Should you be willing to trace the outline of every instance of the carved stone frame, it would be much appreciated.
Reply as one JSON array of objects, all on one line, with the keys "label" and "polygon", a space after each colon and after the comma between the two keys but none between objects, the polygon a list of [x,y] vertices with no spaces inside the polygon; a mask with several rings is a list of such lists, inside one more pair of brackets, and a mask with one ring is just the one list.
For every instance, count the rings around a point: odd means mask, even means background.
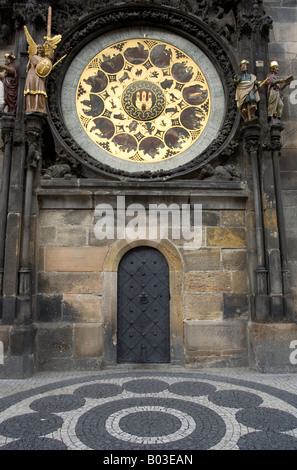
[{"label": "carved stone frame", "polygon": [[[236,62],[228,45],[207,25],[197,18],[163,6],[126,5],[96,11],[84,18],[65,34],[56,55],[56,60],[66,54],[66,59],[52,70],[47,82],[48,99],[49,123],[57,144],[67,151],[68,155],[75,158],[82,164],[88,167],[96,173],[119,179],[124,177],[128,180],[156,181],[168,179],[190,173],[218,156],[231,142],[238,128],[239,118],[234,98],[234,83],[233,78]],[[198,47],[209,57],[221,76],[224,89],[226,104],[226,112],[219,136],[209,145],[207,149],[187,163],[178,167],[173,170],[143,171],[132,173],[117,170],[90,157],[73,139],[64,123],[60,102],[60,93],[64,76],[68,66],[80,49],[97,36],[114,29],[126,27],[130,25],[159,27],[183,36]]]},{"label": "carved stone frame", "polygon": [[181,256],[179,252],[172,242],[166,239],[158,240],[145,240],[140,239],[135,241],[119,240],[110,249],[105,259],[103,269],[102,319],[103,323],[103,361],[104,365],[115,365],[117,362],[116,352],[117,348],[117,315],[118,309],[116,288],[118,280],[118,266],[121,259],[126,252],[138,246],[149,246],[154,248],[161,252],[168,262],[169,272],[170,302],[169,308],[170,316],[170,362],[174,365],[183,365],[185,360],[184,355],[184,346],[183,342],[184,334],[183,301],[183,264]]}]

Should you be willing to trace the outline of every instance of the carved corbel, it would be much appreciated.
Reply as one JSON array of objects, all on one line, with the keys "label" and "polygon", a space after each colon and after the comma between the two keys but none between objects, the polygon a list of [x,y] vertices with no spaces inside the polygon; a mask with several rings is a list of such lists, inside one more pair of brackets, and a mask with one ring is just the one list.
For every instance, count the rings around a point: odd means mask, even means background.
[{"label": "carved corbel", "polygon": [[13,134],[13,129],[9,128],[2,127],[1,130],[1,137],[3,145],[2,146],[1,150],[4,152],[6,146],[12,144]]},{"label": "carved corbel", "polygon": [[255,152],[257,153],[259,149],[260,145],[260,143],[259,139],[253,138],[249,139],[248,138],[245,142],[245,147],[248,153],[251,154]]},{"label": "carved corbel", "polygon": [[36,169],[40,160],[42,159],[41,141],[41,137],[39,132],[32,130],[26,132],[26,138],[28,146],[28,150],[27,154],[26,165],[27,169],[29,168]]}]

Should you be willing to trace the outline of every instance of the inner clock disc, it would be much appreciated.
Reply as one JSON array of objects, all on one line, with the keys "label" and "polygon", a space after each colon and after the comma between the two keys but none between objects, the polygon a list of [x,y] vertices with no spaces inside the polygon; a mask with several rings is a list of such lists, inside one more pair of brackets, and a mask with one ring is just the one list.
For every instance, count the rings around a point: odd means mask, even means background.
[{"label": "inner clock disc", "polygon": [[61,99],[63,116],[67,127],[74,140],[92,157],[106,165],[133,173],[150,164],[151,170],[170,169],[185,164],[205,150],[218,135],[225,115],[225,105],[224,92],[221,80],[213,64],[206,54],[187,40],[169,32],[151,29],[144,35],[137,27],[128,31],[114,31],[96,39],[82,49],[70,65],[63,82]]},{"label": "inner clock disc", "polygon": [[[201,135],[208,121],[211,107],[211,102],[208,84],[198,64],[182,50],[171,44],[149,38],[135,38],[113,44],[98,53],[87,65],[81,75],[77,88],[76,108],[82,127],[95,144],[120,158],[136,162],[148,162],[164,160],[176,156],[194,143]],[[124,138],[127,134],[134,136],[135,140]],[[116,145],[125,140],[125,144]]]}]

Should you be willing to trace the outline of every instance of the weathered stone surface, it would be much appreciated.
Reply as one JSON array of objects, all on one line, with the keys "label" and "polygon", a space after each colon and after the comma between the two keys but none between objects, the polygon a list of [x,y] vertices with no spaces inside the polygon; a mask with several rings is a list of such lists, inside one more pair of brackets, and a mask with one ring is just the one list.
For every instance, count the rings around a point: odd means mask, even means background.
[{"label": "weathered stone surface", "polygon": [[80,225],[82,226],[91,225],[93,218],[93,211],[76,208],[77,209],[62,209],[57,208],[53,209],[40,209],[40,224],[42,227],[55,226]]},{"label": "weathered stone surface", "polygon": [[221,213],[221,223],[222,227],[245,227],[245,211],[235,211],[237,210],[231,211],[227,210],[223,210]]},{"label": "weathered stone surface", "polygon": [[248,293],[248,277],[247,272],[243,271],[235,271],[233,272],[232,273],[232,290],[233,292],[244,293]]},{"label": "weathered stone surface", "polygon": [[282,186],[284,189],[285,190],[293,190],[296,188],[296,184],[297,172],[295,171],[285,171],[281,173],[281,180]]},{"label": "weathered stone surface", "polygon": [[202,222],[203,226],[219,226],[220,224],[220,212],[218,211],[207,211],[203,210],[202,215]]},{"label": "weathered stone surface", "polygon": [[72,356],[73,350],[73,325],[56,323],[54,324],[49,324],[45,325],[40,323],[39,326],[37,335],[38,341],[38,347],[39,359],[40,361],[47,360],[47,358],[58,357],[68,357]]},{"label": "weathered stone surface", "polygon": [[83,357],[98,357],[102,356],[102,327],[101,323],[84,323],[80,324],[74,324],[74,356]]},{"label": "weathered stone surface", "polygon": [[276,211],[270,210],[265,210],[263,216],[264,226],[272,228],[277,228],[277,215]]},{"label": "weathered stone surface", "polygon": [[39,237],[40,245],[46,245],[53,244],[51,245],[57,244],[57,229],[58,228],[50,226],[52,227],[43,227],[41,228]]},{"label": "weathered stone surface", "polygon": [[76,193],[74,194],[66,195],[60,194],[62,195],[47,195],[47,197],[40,199],[40,207],[43,209],[54,209],[52,210],[61,209],[74,209],[72,210],[81,209],[92,209],[93,205],[92,196],[90,195],[85,195]]},{"label": "weathered stone surface", "polygon": [[63,294],[63,321],[72,321],[79,322],[77,321],[88,322],[97,322],[101,321],[101,296],[96,295],[78,294]]},{"label": "weathered stone surface", "polygon": [[97,272],[93,273],[87,272],[58,272],[60,273],[52,272],[39,272],[39,280],[38,284],[40,293],[46,293],[50,294],[61,293],[68,294],[72,293],[81,294],[100,294],[102,291],[102,280],[101,273]]},{"label": "weathered stone surface", "polygon": [[10,331],[9,344],[9,356],[21,356],[25,357],[34,354],[35,348],[36,328],[30,325],[28,326],[17,326],[13,327]]},{"label": "weathered stone surface", "polygon": [[14,213],[9,213],[7,219],[7,232],[10,234],[6,241],[5,250],[5,263],[4,267],[5,271],[5,274],[3,282],[3,292],[5,296],[15,295],[17,292],[19,261],[20,251],[20,245],[19,245],[21,226],[21,215]]},{"label": "weathered stone surface", "polygon": [[191,292],[222,292],[231,291],[231,274],[227,272],[211,272],[199,273],[191,272],[185,274],[185,287],[186,291]]},{"label": "weathered stone surface", "polygon": [[229,319],[241,317],[247,317],[249,306],[248,299],[247,295],[223,293],[223,319]]},{"label": "weathered stone surface", "polygon": [[36,297],[36,320],[39,322],[52,322],[61,321],[62,317],[62,294],[55,295],[39,294]]},{"label": "weathered stone surface", "polygon": [[215,293],[208,294],[206,293],[198,294],[185,294],[185,320],[214,320],[222,318],[222,294],[213,294]]},{"label": "weathered stone surface", "polygon": [[245,250],[237,249],[238,250],[232,249],[222,249],[222,266],[224,270],[231,270],[242,271],[246,269],[247,263],[247,254]]},{"label": "weathered stone surface", "polygon": [[9,339],[9,334],[11,327],[9,326],[0,326],[0,341],[2,342],[3,346],[3,352],[6,353],[8,349]]},{"label": "weathered stone surface", "polygon": [[47,247],[45,255],[45,271],[66,272],[97,272],[102,270],[103,263],[108,249],[107,247],[68,247]]},{"label": "weathered stone surface", "polygon": [[297,372],[297,364],[292,363],[296,357],[292,354],[296,348],[292,342],[297,340],[297,323],[277,323],[267,324],[250,323],[248,328],[250,347],[250,365],[256,370],[263,373],[276,373]]},{"label": "weathered stone surface", "polygon": [[207,238],[206,240],[207,246],[228,247],[241,247],[245,246],[246,241],[245,240],[246,238],[245,229],[239,228],[224,228],[219,227],[215,228],[207,228]]},{"label": "weathered stone surface", "polygon": [[199,250],[188,251],[190,252],[185,251],[183,256],[185,268],[185,271],[211,271],[220,270],[220,249],[206,249],[202,248]]},{"label": "weathered stone surface", "polygon": [[56,245],[58,246],[73,247],[71,246],[83,247],[87,245],[88,231],[86,227],[82,226],[83,227],[77,226],[62,226],[57,228],[57,241]]},{"label": "weathered stone surface", "polygon": [[246,329],[247,325],[245,321],[238,320],[236,321],[221,321],[185,321],[185,337],[186,349],[189,351],[209,351],[210,355],[215,352],[220,352],[244,350],[247,348],[246,333]]}]

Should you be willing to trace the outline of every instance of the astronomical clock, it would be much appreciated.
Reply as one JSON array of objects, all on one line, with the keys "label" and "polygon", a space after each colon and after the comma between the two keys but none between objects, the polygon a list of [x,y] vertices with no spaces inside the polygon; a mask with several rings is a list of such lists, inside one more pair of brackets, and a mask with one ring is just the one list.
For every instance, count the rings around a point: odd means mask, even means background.
[{"label": "astronomical clock", "polygon": [[61,95],[61,108],[63,120],[72,140],[76,143],[77,147],[88,155],[90,161],[108,168],[117,173],[123,172],[127,175],[149,171],[173,173],[175,169],[188,164],[204,152],[219,135],[224,120],[226,109],[223,84],[220,76],[212,61],[202,50],[187,39],[172,32],[147,27],[118,30],[97,37],[80,49],[68,66],[63,81]]}]

